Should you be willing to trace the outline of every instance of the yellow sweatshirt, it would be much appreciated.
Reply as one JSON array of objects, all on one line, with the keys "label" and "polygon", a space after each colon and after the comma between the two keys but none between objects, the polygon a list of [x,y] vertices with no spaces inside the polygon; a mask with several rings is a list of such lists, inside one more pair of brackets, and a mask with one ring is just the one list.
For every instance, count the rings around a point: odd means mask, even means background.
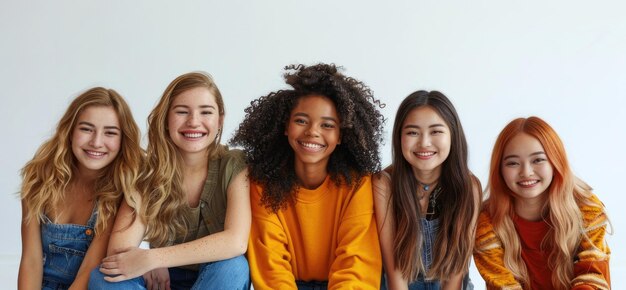
[{"label": "yellow sweatshirt", "polygon": [[302,188],[298,190],[295,204],[291,204],[286,208],[273,213],[261,204],[262,187],[252,183],[251,190],[252,223],[248,251],[248,257],[254,289],[297,289],[295,281],[328,281],[328,289],[379,289],[382,269],[381,255],[374,213],[371,180],[369,176],[363,178],[362,183],[353,189],[345,186],[339,187],[327,177],[323,184],[313,191]]}]

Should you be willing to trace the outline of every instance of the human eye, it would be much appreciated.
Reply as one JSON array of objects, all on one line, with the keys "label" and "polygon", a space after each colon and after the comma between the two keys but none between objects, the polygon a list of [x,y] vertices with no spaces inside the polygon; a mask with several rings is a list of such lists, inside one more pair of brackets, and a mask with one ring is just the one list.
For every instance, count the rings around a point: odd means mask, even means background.
[{"label": "human eye", "polygon": [[538,164],[542,163],[546,161],[547,161],[547,159],[542,157],[539,157],[535,159],[534,158],[533,163]]},{"label": "human eye", "polygon": [[293,122],[297,124],[305,124],[307,123],[305,119],[301,118],[295,118]]},{"label": "human eye", "polygon": [[444,131],[440,130],[434,130],[430,133],[433,135],[437,135],[444,134]]},{"label": "human eye", "polygon": [[327,129],[334,129],[336,127],[335,124],[331,123],[323,123],[321,126],[322,128]]},{"label": "human eye", "polygon": [[118,131],[114,130],[107,130],[106,132],[105,130],[105,135],[108,136],[115,136],[119,135]]},{"label": "human eye", "polygon": [[204,110],[200,112],[202,113],[200,114],[205,115],[211,115],[215,113],[211,110]]},{"label": "human eye", "polygon": [[80,131],[87,132],[92,132],[93,130],[92,128],[84,126],[82,126],[78,128]]},{"label": "human eye", "polygon": [[178,115],[184,115],[188,114],[188,111],[184,110],[175,110],[174,113]]},{"label": "human eye", "polygon": [[515,161],[505,161],[504,164],[504,166],[509,167],[514,167],[519,165],[519,162]]},{"label": "human eye", "polygon": [[406,131],[405,134],[405,135],[410,136],[419,136],[419,133],[417,131],[413,130],[408,130],[410,131]]}]

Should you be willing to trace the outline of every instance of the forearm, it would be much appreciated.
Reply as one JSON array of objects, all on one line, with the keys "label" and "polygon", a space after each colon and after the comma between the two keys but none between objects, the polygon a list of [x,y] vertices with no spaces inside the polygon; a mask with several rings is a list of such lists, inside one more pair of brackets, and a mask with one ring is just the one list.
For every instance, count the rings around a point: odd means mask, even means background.
[{"label": "forearm", "polygon": [[150,249],[150,255],[156,264],[154,268],[173,267],[218,261],[232,258],[244,254],[247,248],[247,235],[226,231],[222,231],[196,240],[185,243],[167,247]]},{"label": "forearm", "polygon": [[18,289],[23,290],[40,290],[42,286],[43,274],[43,263],[30,262],[22,260],[19,267],[18,278]]}]

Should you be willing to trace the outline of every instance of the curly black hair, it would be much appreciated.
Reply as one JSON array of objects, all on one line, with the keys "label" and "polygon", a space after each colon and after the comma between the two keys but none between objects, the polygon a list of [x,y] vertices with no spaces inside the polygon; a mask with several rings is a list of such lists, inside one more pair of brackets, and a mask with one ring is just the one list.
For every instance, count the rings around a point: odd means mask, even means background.
[{"label": "curly black hair", "polygon": [[345,76],[337,71],[342,68],[332,64],[320,63],[312,66],[298,65],[285,66],[284,80],[294,89],[280,90],[254,100],[245,110],[246,116],[230,141],[231,145],[242,146],[247,153],[247,160],[250,169],[249,178],[264,187],[264,193],[261,201],[265,207],[275,212],[294,201],[295,193],[299,186],[294,167],[294,152],[284,134],[286,125],[290,117],[292,109],[297,105],[301,97],[312,95],[324,95],[333,101],[340,119],[341,145],[336,147],[329,158],[328,171],[332,181],[338,184],[346,183],[349,187],[360,183],[363,176],[380,171],[379,145],[383,140],[383,127],[385,120],[376,107],[383,108],[384,104],[374,98],[370,89],[360,81]]}]

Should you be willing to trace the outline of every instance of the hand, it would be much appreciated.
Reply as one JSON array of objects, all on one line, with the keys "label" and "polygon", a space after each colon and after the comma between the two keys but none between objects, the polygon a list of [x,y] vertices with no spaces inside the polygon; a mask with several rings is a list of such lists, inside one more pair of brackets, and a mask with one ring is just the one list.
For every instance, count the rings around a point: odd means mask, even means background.
[{"label": "hand", "polygon": [[118,282],[138,277],[152,270],[154,265],[148,250],[135,247],[131,247],[122,249],[115,254],[107,257],[103,259],[100,269],[100,272],[106,275],[104,279],[109,282]]},{"label": "hand", "polygon": [[146,273],[143,276],[146,286],[147,290],[170,290],[170,280],[168,268],[159,268]]}]

